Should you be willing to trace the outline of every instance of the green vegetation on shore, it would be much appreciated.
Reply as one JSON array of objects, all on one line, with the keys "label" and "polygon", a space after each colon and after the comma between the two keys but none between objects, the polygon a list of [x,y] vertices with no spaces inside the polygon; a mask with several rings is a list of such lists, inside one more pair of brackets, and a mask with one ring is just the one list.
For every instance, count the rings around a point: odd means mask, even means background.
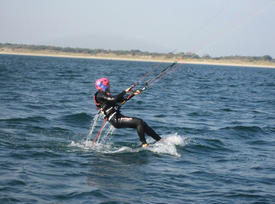
[{"label": "green vegetation on shore", "polygon": [[137,50],[115,50],[93,49],[80,48],[62,47],[53,46],[37,45],[16,44],[6,43],[0,43],[0,53],[10,52],[11,53],[23,53],[46,54],[67,55],[73,56],[73,55],[89,57],[100,57],[123,58],[127,59],[132,58],[132,59],[157,60],[165,60],[169,61],[180,60],[178,61],[186,60],[190,60],[196,62],[201,62],[224,63],[247,64],[264,65],[275,66],[275,59],[268,55],[260,56],[234,56],[212,57],[208,54],[201,56],[197,54],[188,52],[183,52],[175,54],[173,53],[165,53],[149,52]]}]

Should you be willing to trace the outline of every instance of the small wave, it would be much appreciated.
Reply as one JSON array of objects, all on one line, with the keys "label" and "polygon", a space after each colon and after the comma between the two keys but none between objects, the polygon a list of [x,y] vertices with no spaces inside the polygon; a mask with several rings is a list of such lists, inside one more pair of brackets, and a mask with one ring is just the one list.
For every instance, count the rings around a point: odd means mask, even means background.
[{"label": "small wave", "polygon": [[20,179],[9,179],[5,180],[5,179],[1,182],[5,185],[10,186],[24,186],[27,184],[25,182]]},{"label": "small wave", "polygon": [[90,122],[92,118],[91,116],[85,113],[75,113],[77,114],[66,115],[61,118],[64,121],[70,123],[75,123],[73,124],[78,123],[82,124],[85,123]]},{"label": "small wave", "polygon": [[263,87],[267,86],[267,87],[271,86],[271,87],[275,86],[275,83],[273,82],[265,82],[257,84],[257,86],[261,87],[265,86]]},{"label": "small wave", "polygon": [[213,151],[218,152],[222,152],[222,153],[226,152],[230,152],[234,151],[232,150],[225,145],[221,140],[217,139],[206,138],[204,139],[200,139],[200,141],[193,140],[192,148],[191,149],[195,151],[200,153],[213,152]]},{"label": "small wave", "polygon": [[194,112],[188,113],[188,116],[197,117],[206,116],[210,116],[211,115],[210,112],[204,111],[197,111],[199,112]]},{"label": "small wave", "polygon": [[229,108],[223,108],[225,109],[221,109],[221,111],[228,112],[232,112],[233,110]]},{"label": "small wave", "polygon": [[257,126],[232,126],[223,128],[221,129],[225,130],[229,130],[244,131],[255,132],[259,132],[263,131],[262,128],[261,128]]},{"label": "small wave", "polygon": [[154,115],[154,117],[161,118],[163,118],[167,116],[164,114],[157,114],[159,115]]},{"label": "small wave", "polygon": [[38,116],[33,116],[33,117],[17,118],[16,118],[0,119],[0,121],[13,122],[27,122],[25,121],[29,122],[27,121],[32,122],[44,122],[48,121],[48,119],[44,117]]}]

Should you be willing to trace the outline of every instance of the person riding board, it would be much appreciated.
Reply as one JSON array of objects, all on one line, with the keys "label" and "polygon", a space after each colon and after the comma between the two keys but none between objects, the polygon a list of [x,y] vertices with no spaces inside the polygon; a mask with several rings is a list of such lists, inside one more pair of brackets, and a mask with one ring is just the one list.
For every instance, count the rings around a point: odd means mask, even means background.
[{"label": "person riding board", "polygon": [[[140,118],[132,117],[128,117],[121,114],[119,108],[119,103],[125,101],[124,96],[128,93],[132,93],[132,86],[123,91],[119,94],[114,96],[110,94],[110,83],[108,78],[101,78],[95,81],[95,86],[97,90],[94,96],[94,101],[98,109],[102,111],[106,119],[116,128],[133,128],[137,130],[138,135],[143,147],[149,146],[145,138],[145,133],[153,138],[154,140],[159,141],[161,138],[149,125]],[[132,94],[137,95],[141,93],[138,89]]]}]

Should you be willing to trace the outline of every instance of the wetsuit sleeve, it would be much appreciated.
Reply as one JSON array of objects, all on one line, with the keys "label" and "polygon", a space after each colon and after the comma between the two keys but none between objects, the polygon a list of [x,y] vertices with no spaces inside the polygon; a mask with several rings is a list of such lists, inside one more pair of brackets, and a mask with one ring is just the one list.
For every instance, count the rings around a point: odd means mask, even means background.
[{"label": "wetsuit sleeve", "polygon": [[127,93],[124,91],[120,93],[120,94],[112,96],[110,95],[105,94],[107,93],[102,92],[102,94],[97,94],[97,97],[98,101],[104,101],[109,103],[113,103],[114,104],[118,102],[122,102],[124,100],[123,96]]}]

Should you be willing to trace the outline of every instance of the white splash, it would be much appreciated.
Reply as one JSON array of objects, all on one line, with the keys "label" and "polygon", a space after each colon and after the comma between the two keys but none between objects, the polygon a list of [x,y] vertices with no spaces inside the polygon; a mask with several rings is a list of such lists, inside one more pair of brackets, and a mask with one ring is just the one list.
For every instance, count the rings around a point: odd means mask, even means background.
[{"label": "white splash", "polygon": [[[111,137],[111,136],[113,133],[115,129],[113,126],[108,123],[107,124],[106,122],[104,127],[106,126],[108,127],[105,132],[98,137],[100,138],[98,138],[96,143],[99,144],[97,143],[101,143],[105,144],[108,143]],[[104,128],[103,129],[104,131]]]},{"label": "white splash", "polygon": [[92,141],[90,140],[83,140],[79,142],[76,142],[72,141],[70,145],[72,147],[76,147],[81,149],[90,151],[91,150],[96,152],[108,154],[127,153],[146,151],[150,151],[157,154],[165,154],[178,157],[182,156],[178,153],[177,146],[184,146],[188,144],[188,137],[183,137],[177,134],[177,133],[164,136],[161,140],[155,143],[152,144],[153,140],[148,138],[149,143],[151,144],[147,147],[143,148],[138,145],[137,147],[121,146],[117,146],[113,144],[110,140],[110,136],[111,136],[114,130],[114,128],[110,125],[108,129],[103,133],[102,132],[102,136],[92,147]]},{"label": "white splash", "polygon": [[103,117],[103,113],[102,115],[99,111],[99,113],[97,113],[94,117],[92,122],[90,126],[90,130],[88,135],[87,136],[86,141],[90,141],[93,135],[94,130],[97,125],[98,119],[102,118]]},{"label": "white splash", "polygon": [[185,138],[182,137],[176,133],[174,134],[168,135],[165,137],[164,137],[159,141],[151,145],[149,145],[146,149],[155,153],[162,154],[167,154],[179,157],[182,156],[178,153],[177,148],[177,146],[184,146],[188,144],[188,139],[187,137]]}]

